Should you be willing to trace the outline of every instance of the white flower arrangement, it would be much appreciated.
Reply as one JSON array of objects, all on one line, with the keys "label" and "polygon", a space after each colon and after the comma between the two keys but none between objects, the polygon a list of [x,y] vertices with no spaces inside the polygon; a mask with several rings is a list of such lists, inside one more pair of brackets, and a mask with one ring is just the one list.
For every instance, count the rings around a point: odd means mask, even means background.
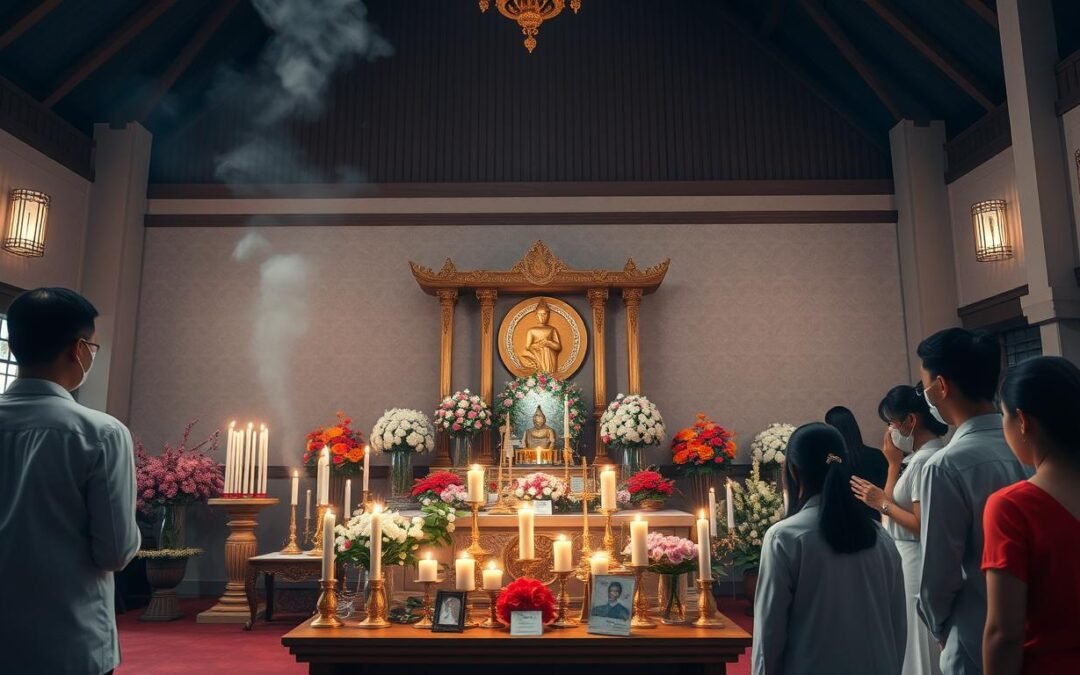
[{"label": "white flower arrangement", "polygon": [[559,477],[543,472],[536,472],[515,479],[511,489],[511,495],[522,501],[541,500],[549,500],[553,502],[559,501],[566,495],[567,486]]},{"label": "white flower arrangement", "polygon": [[435,446],[434,430],[427,416],[419,410],[394,408],[385,412],[374,425],[370,437],[370,448],[376,453],[403,451],[422,453],[434,450]]},{"label": "white flower arrangement", "polygon": [[751,451],[752,461],[762,464],[784,464],[786,457],[787,446],[791,435],[795,430],[795,426],[784,423],[772,423],[764,430],[757,434],[751,443]]},{"label": "white flower arrangement", "polygon": [[[734,507],[735,525],[734,547],[728,549],[736,566],[744,570],[757,569],[760,563],[761,549],[765,532],[774,524],[783,518],[783,500],[782,495],[775,486],[760,478],[760,464],[755,461],[752,466],[751,475],[744,483],[732,482],[732,494]],[[726,505],[718,504],[717,514],[721,546],[727,541],[726,512]]]},{"label": "white flower arrangement", "polygon": [[615,400],[611,402],[600,420],[600,432],[604,443],[613,448],[624,450],[659,445],[665,440],[666,429],[661,415],[657,407],[643,395],[627,395],[619,394]]}]

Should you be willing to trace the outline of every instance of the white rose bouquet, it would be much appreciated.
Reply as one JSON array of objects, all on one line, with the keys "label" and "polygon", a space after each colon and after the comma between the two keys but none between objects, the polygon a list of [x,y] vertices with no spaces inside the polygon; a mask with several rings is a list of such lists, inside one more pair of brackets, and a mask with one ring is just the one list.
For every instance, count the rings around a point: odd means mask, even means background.
[{"label": "white rose bouquet", "polygon": [[567,486],[559,477],[543,472],[535,472],[522,477],[516,478],[510,487],[510,494],[518,499],[523,501],[542,500],[549,500],[557,502],[563,499],[567,491]]},{"label": "white rose bouquet", "polygon": [[626,395],[620,394],[611,402],[600,420],[600,431],[603,441],[608,447],[620,450],[629,450],[658,445],[664,441],[666,434],[666,429],[660,412],[656,406],[643,395]]},{"label": "white rose bouquet", "polygon": [[727,537],[726,505],[718,504],[718,547],[731,555],[734,565],[744,570],[755,570],[759,567],[764,535],[768,528],[783,518],[783,498],[773,484],[760,478],[760,464],[755,461],[752,466],[751,475],[744,483],[732,482],[732,493],[734,508],[735,529],[734,546],[729,545]]},{"label": "white rose bouquet", "polygon": [[782,465],[785,461],[787,445],[791,435],[795,431],[795,426],[784,423],[772,423],[767,428],[756,435],[751,443],[751,449],[752,461],[763,465],[774,464]]},{"label": "white rose bouquet", "polygon": [[394,408],[384,413],[375,424],[370,435],[370,447],[376,453],[404,451],[420,453],[429,452],[435,449],[434,431],[428,417],[423,413],[417,410]]}]

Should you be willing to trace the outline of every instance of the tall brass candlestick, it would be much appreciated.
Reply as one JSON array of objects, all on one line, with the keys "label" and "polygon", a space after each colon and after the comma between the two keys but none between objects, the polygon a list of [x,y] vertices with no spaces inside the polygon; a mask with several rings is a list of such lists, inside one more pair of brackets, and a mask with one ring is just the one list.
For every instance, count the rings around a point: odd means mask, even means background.
[{"label": "tall brass candlestick", "polygon": [[311,623],[311,628],[335,628],[340,627],[344,624],[336,617],[337,610],[336,583],[333,579],[328,580],[324,579],[320,582],[322,588],[317,604],[318,615]]},{"label": "tall brass candlestick", "polygon": [[381,577],[377,579],[371,579],[369,585],[369,595],[366,607],[366,618],[358,624],[358,628],[369,629],[389,628],[391,624],[388,619],[388,604],[384,589],[384,581]]},{"label": "tall brass candlestick", "polygon": [[493,629],[498,629],[504,626],[499,620],[497,614],[497,601],[501,590],[487,590],[489,597],[489,615],[487,619],[479,625],[480,628]]},{"label": "tall brass candlestick", "polygon": [[[511,515],[515,512],[504,495],[509,489],[509,484],[513,479],[513,449],[506,434],[504,435],[497,477],[497,502],[488,509],[488,513],[499,515]],[[506,484],[504,488],[504,466],[507,472]]]},{"label": "tall brass candlestick", "polygon": [[559,586],[557,612],[556,620],[551,624],[553,627],[564,628],[576,627],[580,624],[577,620],[568,615],[569,609],[569,598],[566,587],[568,578],[572,572],[568,571],[565,572],[557,572]]},{"label": "tall brass candlestick", "polygon": [[418,622],[413,624],[413,628],[420,629],[430,629],[433,624],[433,611],[431,600],[431,590],[434,585],[443,581],[443,579],[437,579],[434,581],[427,581],[421,582],[424,587],[424,591],[422,609],[423,618]]},{"label": "tall brass candlestick", "polygon": [[592,602],[592,585],[593,579],[591,571],[591,566],[587,566],[585,576],[582,580],[584,584],[584,590],[582,598],[582,605],[578,619],[580,624],[587,624],[590,617],[590,610]]},{"label": "tall brass candlestick", "polygon": [[472,514],[471,544],[466,550],[471,556],[479,561],[486,557],[489,552],[480,545],[480,537],[478,516],[480,509],[483,505],[483,502],[469,502]]},{"label": "tall brass candlestick", "polygon": [[725,626],[724,622],[718,616],[712,589],[714,583],[712,579],[704,580],[698,578],[697,583],[699,589],[697,601],[698,605],[699,615],[692,625],[698,628],[721,628]]},{"label": "tall brass candlestick", "polygon": [[581,556],[578,564],[576,577],[580,580],[586,581],[590,573],[590,559],[592,554],[589,523],[589,501],[596,496],[588,489],[587,460],[583,455],[582,460],[582,490],[579,496],[582,503],[582,537]]},{"label": "tall brass candlestick", "polygon": [[297,542],[296,533],[296,525],[297,505],[293,504],[291,507],[291,511],[289,533],[289,539],[287,545],[279,552],[288,555],[299,554],[303,552]]},{"label": "tall brass candlestick", "polygon": [[316,521],[320,526],[315,528],[312,538],[313,549],[307,551],[307,555],[314,556],[322,556],[323,552],[323,529],[321,526],[324,521],[325,515],[329,507],[327,503],[317,507],[317,512]]},{"label": "tall brass candlestick", "polygon": [[615,541],[611,527],[612,517],[615,512],[613,509],[602,509],[605,519],[605,528],[603,542],[603,546],[608,555],[609,561],[609,570],[615,572],[624,571],[628,568],[621,563],[621,557],[616,550]]},{"label": "tall brass candlestick", "polygon": [[635,588],[633,598],[633,612],[631,620],[631,628],[648,629],[654,629],[658,625],[648,617],[649,605],[647,595],[643,583],[643,576],[648,566],[646,565],[631,565],[635,578]]}]

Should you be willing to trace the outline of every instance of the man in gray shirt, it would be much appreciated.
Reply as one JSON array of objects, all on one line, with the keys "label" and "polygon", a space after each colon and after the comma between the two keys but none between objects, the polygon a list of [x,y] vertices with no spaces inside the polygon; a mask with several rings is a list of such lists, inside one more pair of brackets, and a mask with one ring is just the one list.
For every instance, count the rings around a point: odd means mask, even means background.
[{"label": "man in gray shirt", "polygon": [[994,403],[1000,374],[1001,354],[997,337],[987,333],[951,328],[928,337],[917,348],[922,361],[920,391],[925,396],[932,414],[939,420],[957,428],[950,443],[927,461],[921,481],[922,502],[921,535],[923,573],[918,608],[930,631],[943,643],[941,666],[944,675],[970,675],[982,673],[982,642],[986,613],[986,589],[981,567],[983,548],[983,512],[986,500],[993,492],[1027,477],[1003,438],[1001,418]]},{"label": "man in gray shirt", "polygon": [[124,568],[139,549],[140,538],[135,519],[135,489],[133,445],[128,428],[111,416],[79,405],[70,394],[85,381],[99,346],[94,343],[96,310],[86,299],[67,289],[52,288],[32,290],[17,297],[7,312],[11,350],[19,366],[19,377],[0,398],[0,571],[0,597],[8,618],[0,634],[4,673],[95,674],[110,673],[120,662],[115,618],[113,572]]}]

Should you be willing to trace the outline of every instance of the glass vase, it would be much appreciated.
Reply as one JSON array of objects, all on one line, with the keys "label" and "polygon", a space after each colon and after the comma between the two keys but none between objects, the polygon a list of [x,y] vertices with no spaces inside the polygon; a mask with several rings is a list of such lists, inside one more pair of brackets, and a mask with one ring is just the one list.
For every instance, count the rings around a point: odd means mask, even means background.
[{"label": "glass vase", "polygon": [[390,462],[390,483],[391,493],[390,506],[396,508],[403,508],[412,502],[410,493],[413,481],[412,459],[413,455],[412,451],[405,450],[388,451]]},{"label": "glass vase", "polygon": [[624,480],[630,476],[639,472],[646,468],[645,461],[645,449],[640,446],[635,448],[627,448],[622,451],[623,478]]},{"label": "glass vase", "polygon": [[659,574],[658,598],[661,624],[670,625],[681,625],[687,623],[687,608],[686,599],[687,593],[686,574]]},{"label": "glass vase", "polygon": [[465,467],[469,465],[471,457],[472,437],[468,436],[461,436],[459,437],[451,437],[451,442],[450,447],[452,466],[457,467]]},{"label": "glass vase", "polygon": [[158,536],[158,549],[178,549],[184,547],[184,537],[185,505],[175,504],[169,504],[162,507]]}]

